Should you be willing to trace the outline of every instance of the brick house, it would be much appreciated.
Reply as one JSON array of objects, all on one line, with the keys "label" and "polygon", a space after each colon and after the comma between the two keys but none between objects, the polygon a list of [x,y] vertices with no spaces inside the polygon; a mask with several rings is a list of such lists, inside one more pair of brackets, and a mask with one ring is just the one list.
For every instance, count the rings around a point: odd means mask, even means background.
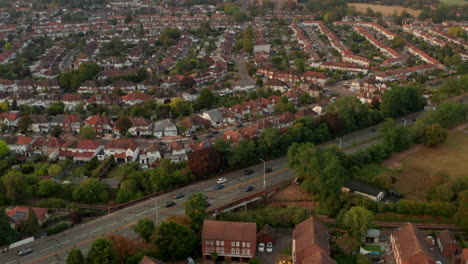
[{"label": "brick house", "polygon": [[218,260],[223,261],[233,261],[248,262],[248,260],[256,256],[257,236],[256,238],[257,230],[256,223],[231,222],[225,221],[219,221],[205,220],[203,226],[201,241],[203,258],[203,263],[211,263],[211,256],[212,252],[216,252],[218,255]]},{"label": "brick house", "polygon": [[433,251],[433,247],[430,243],[426,241],[426,235],[422,231],[418,229],[411,223],[408,223],[404,225],[397,228],[391,233],[390,240],[396,264],[435,264],[436,260]]},{"label": "brick house", "polygon": [[437,236],[437,243],[439,247],[442,252],[442,254],[452,259],[453,260],[455,260],[457,256],[461,253],[462,248],[461,247],[457,242],[452,232],[451,232],[447,230],[440,232]]},{"label": "brick house", "polygon": [[16,226],[20,224],[26,220],[28,218],[29,214],[30,207],[35,214],[40,224],[42,225],[49,216],[48,213],[48,209],[46,208],[31,207],[21,206],[10,206],[5,209],[5,213],[15,225]]}]

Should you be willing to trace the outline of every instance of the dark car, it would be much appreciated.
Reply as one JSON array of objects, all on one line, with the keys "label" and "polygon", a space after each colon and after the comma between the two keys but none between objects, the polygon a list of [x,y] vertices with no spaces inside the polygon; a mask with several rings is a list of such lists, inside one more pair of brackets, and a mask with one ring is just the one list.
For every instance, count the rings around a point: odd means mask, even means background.
[{"label": "dark car", "polygon": [[254,173],[255,172],[251,169],[247,169],[245,170],[244,171],[244,175],[249,175]]},{"label": "dark car", "polygon": [[220,184],[217,184],[215,187],[216,190],[219,190],[224,188],[224,185]]},{"label": "dark car", "polygon": [[198,140],[198,137],[197,136],[193,136],[192,139],[193,140]]},{"label": "dark car", "polygon": [[243,125],[244,124],[240,124],[236,125],[237,128],[241,128]]},{"label": "dark car", "polygon": [[184,197],[184,194],[180,193],[176,193],[178,194],[174,194],[172,197],[175,199],[179,199]]},{"label": "dark car", "polygon": [[272,168],[266,168],[265,171],[267,173],[272,172]]},{"label": "dark car", "polygon": [[206,205],[207,208],[211,206],[211,203],[209,201]]},{"label": "dark car", "polygon": [[168,208],[176,205],[176,203],[172,201],[167,201],[166,204],[166,208]]},{"label": "dark car", "polygon": [[218,132],[220,131],[214,131],[211,133],[216,134],[220,133]]},{"label": "dark car", "polygon": [[247,186],[246,188],[245,186],[244,192],[249,192],[253,190],[255,188],[252,186]]},{"label": "dark car", "polygon": [[209,134],[208,133],[207,138],[213,138],[215,136],[213,134]]}]

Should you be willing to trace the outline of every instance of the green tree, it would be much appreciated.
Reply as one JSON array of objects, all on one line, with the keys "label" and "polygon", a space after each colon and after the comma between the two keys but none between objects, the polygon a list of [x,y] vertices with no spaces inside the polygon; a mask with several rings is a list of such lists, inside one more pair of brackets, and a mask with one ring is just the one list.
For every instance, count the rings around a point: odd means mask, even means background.
[{"label": "green tree", "polygon": [[350,233],[353,237],[359,241],[366,233],[370,225],[373,216],[372,212],[360,206],[356,206],[351,208],[348,212],[346,212],[343,218],[343,223],[348,229]]},{"label": "green tree", "polygon": [[456,215],[457,222],[459,226],[466,230],[468,229],[468,190],[467,190],[460,192],[458,195],[458,209]]},{"label": "green tree", "polygon": [[85,259],[81,251],[82,250],[77,249],[72,249],[67,257],[66,262],[68,264],[82,264],[86,263],[85,260]]},{"label": "green tree", "polygon": [[429,124],[431,125],[427,125],[423,133],[423,143],[427,146],[433,147],[442,144],[447,140],[448,134],[447,130],[443,128],[438,124]]},{"label": "green tree", "polygon": [[90,140],[96,139],[96,133],[95,129],[89,126],[84,126],[86,127],[81,128],[79,134],[81,139],[85,139]]},{"label": "green tree", "polygon": [[25,134],[28,133],[29,130],[32,124],[32,122],[31,118],[27,115],[23,116],[22,116],[18,123],[18,127],[21,133]]},{"label": "green tree", "polygon": [[47,112],[48,115],[55,116],[59,114],[63,114],[64,112],[65,107],[64,103],[60,102],[55,102],[51,104],[50,104],[46,112]]},{"label": "green tree", "polygon": [[197,233],[202,230],[203,225],[203,221],[208,218],[208,213],[205,211],[208,205],[208,201],[206,196],[199,192],[195,193],[192,193],[184,205],[185,207],[185,214],[187,218],[190,222],[192,229]]},{"label": "green tree", "polygon": [[421,93],[417,87],[411,86],[405,87],[394,87],[383,95],[383,99],[380,108],[385,117],[397,117],[413,112],[418,111],[423,109],[425,103]]},{"label": "green tree", "polygon": [[41,227],[39,223],[38,219],[32,208],[29,208],[28,215],[27,219],[22,223],[21,222],[20,229],[21,231],[26,233],[30,235],[35,235],[40,231]]},{"label": "green tree", "polygon": [[72,195],[74,200],[88,203],[99,202],[107,201],[109,196],[108,192],[105,187],[98,179],[92,178],[84,179],[77,188],[75,188]]},{"label": "green tree", "polygon": [[230,158],[229,157],[229,162],[230,166],[235,167],[243,167],[248,165],[257,160],[256,155],[255,156],[256,149],[255,142],[249,139],[243,139],[239,141],[239,143],[232,148],[232,154]]},{"label": "green tree", "polygon": [[388,120],[381,124],[379,129],[381,137],[383,138],[384,144],[388,147],[393,151],[397,151],[398,152],[406,149],[412,144],[413,140],[413,136],[411,130],[402,126],[398,126],[395,121],[396,120],[390,119],[386,119]]},{"label": "green tree", "polygon": [[32,191],[30,186],[28,186],[28,181],[26,176],[17,171],[10,171],[2,177],[2,180],[6,190],[6,197],[10,203],[15,204],[20,204],[25,202],[31,197]]},{"label": "green tree", "polygon": [[0,140],[0,156],[6,156],[9,152],[9,148],[7,144],[4,140]]},{"label": "green tree", "polygon": [[128,130],[132,125],[132,124],[129,118],[125,116],[121,116],[116,122],[115,125],[118,129],[121,135],[125,135]]},{"label": "green tree", "polygon": [[17,239],[17,232],[13,229],[11,227],[10,222],[7,215],[5,214],[5,210],[4,208],[0,208],[0,245],[8,245],[16,241]]},{"label": "green tree", "polygon": [[212,92],[209,88],[205,88],[200,92],[200,96],[197,99],[197,105],[199,109],[208,108],[210,108],[215,102],[215,97]]},{"label": "green tree", "polygon": [[144,219],[142,219],[138,220],[137,224],[133,227],[134,232],[140,235],[141,238],[148,242],[155,232],[156,228],[153,220],[148,218]]},{"label": "green tree", "polygon": [[155,238],[154,243],[157,247],[157,256],[164,261],[176,261],[188,257],[193,251],[196,245],[196,237],[193,231],[188,227],[177,223],[172,221],[161,223],[157,230]]},{"label": "green tree", "polygon": [[86,258],[88,264],[115,264],[119,263],[118,258],[118,257],[115,251],[113,250],[111,241],[105,238],[101,237],[95,240],[92,245]]},{"label": "green tree", "polygon": [[370,259],[363,255],[359,254],[356,259],[356,264],[370,264],[373,262]]},{"label": "green tree", "polygon": [[46,180],[41,180],[39,183],[39,188],[38,186],[37,194],[42,197],[51,197],[56,195],[60,193],[61,189],[61,184],[51,179],[44,179]]},{"label": "green tree", "polygon": [[62,172],[63,168],[58,164],[53,164],[55,165],[50,166],[47,170],[49,176],[54,177],[56,177]]},{"label": "green tree", "polygon": [[369,106],[365,104],[355,97],[350,96],[346,96],[338,99],[334,102],[328,105],[327,110],[332,113],[336,114],[339,118],[345,122],[345,126],[348,131],[353,131],[357,129],[365,127],[370,124],[369,115]]},{"label": "green tree", "polygon": [[117,193],[116,198],[119,203],[122,203],[130,201],[139,198],[143,196],[142,192],[138,190],[138,185],[136,181],[132,179],[129,179],[122,182],[120,187]]}]

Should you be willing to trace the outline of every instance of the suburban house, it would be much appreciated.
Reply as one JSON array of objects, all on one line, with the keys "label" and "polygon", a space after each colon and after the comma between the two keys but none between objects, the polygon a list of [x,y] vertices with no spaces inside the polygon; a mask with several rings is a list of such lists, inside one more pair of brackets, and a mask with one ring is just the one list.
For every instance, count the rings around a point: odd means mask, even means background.
[{"label": "suburban house", "polygon": [[294,264],[337,264],[334,260],[330,258],[329,234],[326,226],[314,217],[311,217],[296,225],[293,232],[292,251]]},{"label": "suburban house", "polygon": [[342,188],[342,191],[349,193],[353,193],[361,195],[366,197],[372,200],[377,202],[381,201],[384,197],[384,191],[380,190],[361,182],[352,180],[347,180]]},{"label": "suburban house", "polygon": [[50,122],[52,118],[49,116],[42,114],[40,115],[31,115],[27,116],[31,119],[31,126],[30,128],[33,132],[38,133],[48,133],[50,130],[51,126]]},{"label": "suburban house", "polygon": [[164,120],[155,122],[153,126],[153,135],[156,137],[161,138],[167,136],[176,136],[178,135],[178,131],[177,127],[171,120],[167,119]]},{"label": "suburban house", "polygon": [[138,104],[145,103],[143,102],[147,101],[151,100],[151,96],[147,94],[138,92],[134,92],[121,97],[123,104],[127,105],[128,106],[132,106]]},{"label": "suburban house", "polygon": [[82,120],[80,116],[79,115],[71,114],[68,114],[64,115],[58,115],[50,121],[51,128],[57,128],[55,127],[61,128],[63,132],[68,133],[79,133],[80,129],[82,126]]},{"label": "suburban house", "polygon": [[1,139],[5,141],[9,148],[11,152],[15,153],[19,153],[22,154],[26,152],[35,139],[30,137],[24,136],[7,136],[9,137],[1,138]]},{"label": "suburban house", "polygon": [[224,131],[223,138],[226,141],[230,141],[235,144],[236,144],[243,138],[241,134],[241,133],[238,132],[233,130],[229,130],[225,132]]},{"label": "suburban house", "polygon": [[20,119],[21,115],[20,111],[8,111],[10,112],[6,112],[0,113],[0,122],[10,128],[17,127]]},{"label": "suburban house", "polygon": [[60,151],[59,158],[63,160],[67,158],[72,159],[74,163],[84,163],[90,161],[94,157],[98,155],[103,149],[103,145],[100,141],[96,140],[84,140],[70,139],[63,144]]},{"label": "suburban house", "polygon": [[50,160],[54,160],[58,157],[60,149],[63,143],[61,139],[56,137],[39,137],[32,143],[30,147],[26,152],[26,157],[31,158],[42,155],[47,156]]},{"label": "suburban house", "polygon": [[241,120],[245,119],[250,115],[250,111],[248,107],[244,105],[240,104],[235,104],[237,105],[234,105],[229,109],[233,114],[236,118]]},{"label": "suburban house", "polygon": [[64,94],[60,100],[65,106],[65,109],[68,110],[73,110],[77,108],[78,106],[79,105],[83,103],[83,97],[81,94],[77,93],[71,93],[67,94]]},{"label": "suburban house", "polygon": [[129,117],[130,122],[131,120],[132,125],[129,129],[128,132],[133,136],[150,136],[153,134],[152,123],[151,121],[142,117]]},{"label": "suburban house", "polygon": [[150,142],[147,146],[141,148],[140,154],[139,157],[139,162],[142,164],[151,164],[161,159],[162,156],[160,150],[161,146],[159,145],[161,144],[156,141],[152,141],[154,142]]},{"label": "suburban house", "polygon": [[203,118],[208,120],[211,122],[211,126],[214,127],[219,127],[223,125],[223,123],[225,123],[222,113],[217,109],[213,109],[211,110],[210,110],[203,112],[202,116]]},{"label": "suburban house", "polygon": [[437,235],[437,243],[443,255],[452,259],[455,260],[461,252],[462,249],[455,239],[453,233],[447,230],[444,230]]},{"label": "suburban house", "polygon": [[84,122],[95,130],[97,134],[108,134],[112,133],[113,128],[112,130],[113,125],[111,120],[107,116],[99,115],[92,115],[87,118]]},{"label": "suburban house", "polygon": [[426,235],[422,231],[418,229],[411,223],[408,223],[395,229],[391,234],[390,238],[392,249],[394,253],[395,263],[398,264],[436,264],[436,259],[433,252],[433,245],[426,240]]},{"label": "suburban house", "polygon": [[177,162],[181,161],[188,160],[188,156],[184,147],[182,144],[176,141],[171,141],[173,142],[168,143],[165,157],[173,162]]},{"label": "suburban house", "polygon": [[211,122],[207,120],[196,114],[194,114],[177,123],[186,129],[186,134],[189,135],[195,132],[200,129],[206,129],[210,127],[211,126]]},{"label": "suburban house", "polygon": [[49,216],[48,213],[48,209],[46,208],[31,207],[21,206],[10,206],[5,209],[5,213],[10,219],[12,223],[16,226],[17,226],[26,220],[29,216],[29,209],[31,208],[32,210],[35,214],[38,220],[40,225],[42,225]]},{"label": "suburban house", "polygon": [[135,162],[138,160],[138,156],[140,151],[140,146],[137,142],[132,139],[126,139],[121,138],[117,139],[112,139],[105,147],[104,151],[105,157],[114,156],[116,162],[120,163],[125,162]]},{"label": "suburban house", "polygon": [[246,262],[250,259],[256,256],[257,236],[257,228],[256,223],[233,222],[205,220],[203,224],[201,241],[202,247],[203,261],[210,260],[212,252],[217,252],[219,261]]}]

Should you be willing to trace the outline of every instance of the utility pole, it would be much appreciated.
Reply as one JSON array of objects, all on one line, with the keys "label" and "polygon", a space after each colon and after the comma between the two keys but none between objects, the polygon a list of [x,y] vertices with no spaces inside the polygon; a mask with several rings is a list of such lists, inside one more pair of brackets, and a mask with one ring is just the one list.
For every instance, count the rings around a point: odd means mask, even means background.
[{"label": "utility pole", "polygon": [[265,193],[266,189],[266,161],[262,159],[259,160],[262,161],[264,165],[263,176],[264,176],[263,179],[263,188]]},{"label": "utility pole", "polygon": [[342,139],[337,137],[336,139],[339,140],[340,143],[339,144],[340,151],[342,148]]},{"label": "utility pole", "polygon": [[159,223],[159,215],[158,206],[157,199],[151,198],[154,202],[155,206],[156,222],[157,223]]},{"label": "utility pole", "polygon": [[406,127],[407,123],[407,119],[402,118],[400,119],[404,120],[404,127]]}]

